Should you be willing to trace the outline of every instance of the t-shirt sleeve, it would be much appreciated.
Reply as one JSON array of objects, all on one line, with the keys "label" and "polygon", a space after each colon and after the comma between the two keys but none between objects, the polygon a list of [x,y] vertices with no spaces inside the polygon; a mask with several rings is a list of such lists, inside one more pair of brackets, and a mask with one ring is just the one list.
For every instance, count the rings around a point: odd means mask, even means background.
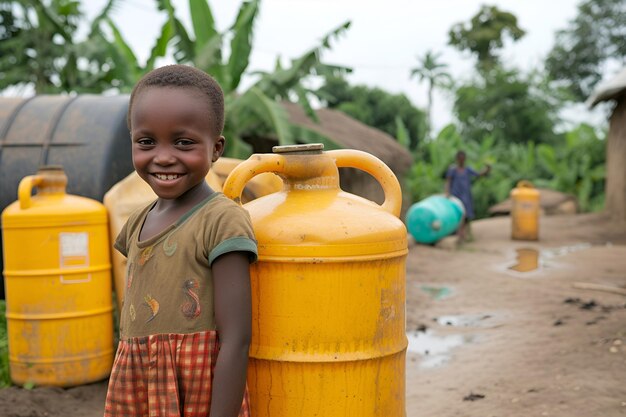
[{"label": "t-shirt sleeve", "polygon": [[[128,257],[128,243],[133,231],[137,227],[137,223],[142,214],[148,207],[143,207],[138,209],[131,213],[127,220],[120,231],[113,245],[114,248],[120,252],[123,256]],[[150,206],[153,204],[151,202]]]},{"label": "t-shirt sleeve", "polygon": [[444,179],[452,178],[454,170],[454,167],[448,167],[445,174],[445,178]]},{"label": "t-shirt sleeve", "polygon": [[467,171],[470,177],[475,177],[479,176],[478,172],[476,171],[471,167],[466,167]]},{"label": "t-shirt sleeve", "polygon": [[210,251],[208,256],[209,266],[221,255],[231,252],[248,252],[250,263],[255,262],[258,256],[257,247],[257,243],[254,234],[249,214],[245,209],[233,203],[232,205],[228,205],[216,221],[212,240],[216,243]]},{"label": "t-shirt sleeve", "polygon": [[113,247],[120,252],[123,256],[128,257],[128,248],[127,244],[128,240],[128,220],[123,226],[118,235],[114,243]]}]

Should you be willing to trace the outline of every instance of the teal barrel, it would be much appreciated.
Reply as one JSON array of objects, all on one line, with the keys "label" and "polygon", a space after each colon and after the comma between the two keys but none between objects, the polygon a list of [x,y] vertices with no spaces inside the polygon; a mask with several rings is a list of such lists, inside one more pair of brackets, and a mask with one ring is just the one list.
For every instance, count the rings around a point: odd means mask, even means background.
[{"label": "teal barrel", "polygon": [[406,225],[409,232],[418,243],[422,243],[429,244],[434,243],[452,233],[456,231],[462,221],[465,210],[461,201],[455,197],[446,197],[442,195],[433,195],[412,205],[407,212],[406,217]]}]

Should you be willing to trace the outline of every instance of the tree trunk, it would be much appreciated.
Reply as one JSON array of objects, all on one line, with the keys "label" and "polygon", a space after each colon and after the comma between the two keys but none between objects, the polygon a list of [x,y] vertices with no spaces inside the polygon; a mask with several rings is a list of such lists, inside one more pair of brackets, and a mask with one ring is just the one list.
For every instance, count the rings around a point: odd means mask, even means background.
[{"label": "tree trunk", "polygon": [[611,218],[620,223],[626,223],[626,95],[617,98],[617,104],[610,119],[610,125],[606,150],[607,168],[605,206],[606,210],[611,216]]}]

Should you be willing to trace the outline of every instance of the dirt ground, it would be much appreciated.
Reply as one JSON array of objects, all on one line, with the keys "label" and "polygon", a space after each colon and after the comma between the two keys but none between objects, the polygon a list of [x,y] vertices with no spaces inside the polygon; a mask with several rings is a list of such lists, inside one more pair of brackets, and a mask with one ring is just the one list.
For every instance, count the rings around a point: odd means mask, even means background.
[{"label": "dirt ground", "polygon": [[[407,354],[406,379],[406,408],[408,417],[480,416],[485,417],[548,416],[575,417],[609,417],[626,415],[626,296],[612,292],[576,288],[575,283],[589,283],[624,289],[626,285],[626,227],[613,224],[603,214],[542,217],[539,242],[511,241],[510,236],[510,218],[504,217],[473,222],[474,240],[456,249],[449,238],[438,247],[411,244],[407,265],[407,330],[410,342]],[[0,417],[98,417],[102,415],[106,386],[104,382],[69,389],[39,388],[28,390],[13,388],[0,390]],[[537,269],[526,272],[516,271],[518,249],[533,262],[533,249],[537,257]]]}]

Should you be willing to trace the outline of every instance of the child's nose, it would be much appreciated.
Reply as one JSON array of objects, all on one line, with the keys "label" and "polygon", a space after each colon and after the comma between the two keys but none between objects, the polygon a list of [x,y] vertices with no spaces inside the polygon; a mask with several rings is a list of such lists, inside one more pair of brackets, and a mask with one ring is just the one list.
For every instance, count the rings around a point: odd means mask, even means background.
[{"label": "child's nose", "polygon": [[173,154],[167,149],[161,148],[156,149],[156,154],[154,158],[154,162],[157,164],[162,165],[169,165],[174,163],[175,162],[175,158]]}]

